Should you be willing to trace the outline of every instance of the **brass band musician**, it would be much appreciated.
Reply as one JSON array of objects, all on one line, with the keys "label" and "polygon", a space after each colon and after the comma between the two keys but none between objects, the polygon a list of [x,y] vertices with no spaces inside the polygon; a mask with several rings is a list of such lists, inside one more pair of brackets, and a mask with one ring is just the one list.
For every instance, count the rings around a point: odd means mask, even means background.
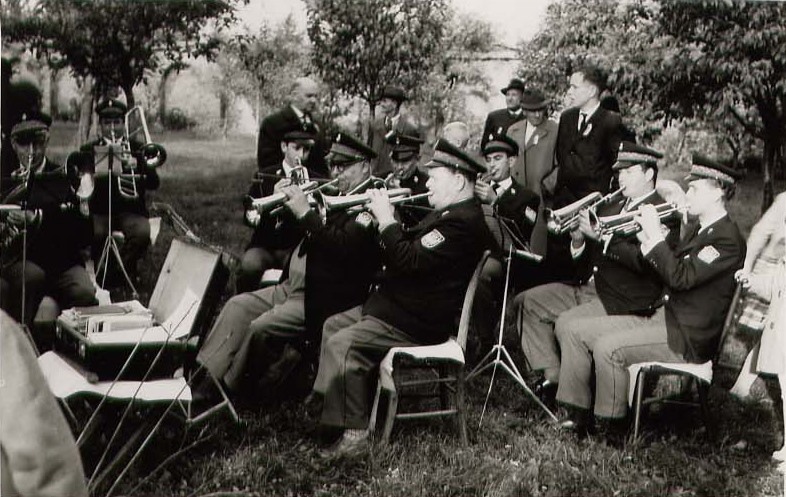
[{"label": "brass band musician", "polygon": [[10,180],[15,184],[2,200],[3,206],[20,207],[3,213],[2,226],[2,284],[0,290],[0,301],[3,309],[17,321],[30,325],[44,295],[51,295],[62,309],[96,304],[95,290],[84,267],[84,262],[92,234],[91,220],[80,213],[72,182],[64,168],[46,157],[51,120],[47,114],[33,112],[22,115],[22,121],[14,126],[10,134],[12,144],[22,169]]},{"label": "brass band musician", "polygon": [[[409,188],[414,196],[428,192],[426,185],[429,176],[419,168],[418,164],[421,156],[420,149],[424,141],[420,136],[403,134],[394,130],[387,134],[385,138],[390,147],[390,162],[392,170],[386,181],[388,187],[397,188]],[[402,205],[398,210],[399,217],[404,226],[413,226],[422,220],[429,213],[428,200],[424,198],[407,205]]]}]

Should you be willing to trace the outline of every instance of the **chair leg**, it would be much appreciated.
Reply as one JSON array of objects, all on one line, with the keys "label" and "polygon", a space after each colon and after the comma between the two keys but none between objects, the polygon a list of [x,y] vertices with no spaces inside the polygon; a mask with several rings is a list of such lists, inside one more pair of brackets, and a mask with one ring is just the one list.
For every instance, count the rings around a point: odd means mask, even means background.
[{"label": "chair leg", "polygon": [[385,419],[385,424],[383,430],[382,440],[384,443],[388,443],[391,435],[397,411],[398,400],[397,391],[388,391],[389,399]]},{"label": "chair leg", "polygon": [[634,418],[634,425],[633,442],[637,441],[640,427],[641,412],[643,400],[643,393],[646,374],[643,369],[638,372],[635,382],[636,380],[635,390],[636,392]]},{"label": "chair leg", "polygon": [[712,439],[715,435],[714,425],[709,413],[708,400],[709,384],[701,381],[696,381],[697,391],[698,392],[701,414],[707,430],[708,437]]},{"label": "chair leg", "polygon": [[468,436],[466,422],[465,386],[465,372],[462,366],[456,374],[456,394],[455,398],[457,414],[457,422],[461,444],[464,446],[468,446]]},{"label": "chair leg", "polygon": [[376,429],[377,419],[379,410],[379,406],[381,394],[381,384],[382,383],[378,382],[370,416],[368,429],[369,433],[373,435]]},{"label": "chair leg", "polygon": [[[450,408],[450,404],[451,396],[450,387],[448,383],[439,383],[439,390],[441,409],[445,410]],[[440,379],[444,379],[452,373],[448,367],[444,366],[440,366],[437,371]]]}]

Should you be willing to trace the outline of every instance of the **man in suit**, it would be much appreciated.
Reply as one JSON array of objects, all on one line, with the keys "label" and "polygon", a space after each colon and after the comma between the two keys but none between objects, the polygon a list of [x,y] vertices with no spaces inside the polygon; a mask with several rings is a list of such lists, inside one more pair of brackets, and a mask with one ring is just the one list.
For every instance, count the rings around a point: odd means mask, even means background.
[{"label": "man in suit", "polygon": [[604,194],[610,191],[610,185],[613,174],[612,169],[622,137],[623,130],[620,116],[601,107],[599,96],[606,86],[606,76],[598,67],[586,66],[571,74],[567,100],[572,107],[564,111],[560,118],[556,148],[556,158],[559,169],[557,175],[554,206],[561,207],[581,198],[594,191]]},{"label": "man in suit", "polygon": [[513,78],[506,87],[501,89],[501,93],[505,96],[506,108],[495,110],[489,113],[485,122],[483,133],[481,140],[481,149],[483,149],[492,136],[497,135],[505,134],[509,127],[515,122],[522,121],[525,117],[521,107],[521,98],[525,88],[524,82],[517,78]]},{"label": "man in suit", "polygon": [[[261,278],[266,269],[282,268],[290,250],[302,239],[303,231],[287,209],[273,214],[270,209],[260,212],[249,204],[245,211],[244,222],[254,229],[251,239],[241,259],[236,278],[236,289],[238,293],[251,292],[259,287]],[[293,128],[284,131],[279,146],[283,156],[282,161],[264,168],[257,173],[247,196],[253,199],[266,197],[278,192],[290,185],[304,182],[322,177],[320,173],[303,165],[308,163],[317,139],[317,134],[314,125],[309,123],[293,124]]]},{"label": "man in suit", "polygon": [[[14,319],[27,325],[31,324],[38,306],[45,295],[51,295],[62,309],[96,304],[95,289],[86,271],[84,262],[92,237],[91,220],[80,213],[69,175],[64,168],[46,157],[51,119],[44,113],[32,112],[22,115],[22,120],[13,127],[10,133],[11,143],[20,164],[26,168],[15,180],[15,185],[5,202],[19,205],[20,209],[6,212],[0,222],[2,236],[2,283],[0,287],[0,304]],[[22,260],[23,241],[26,241],[26,260]],[[22,235],[26,228],[26,240]]]},{"label": "man in suit", "polygon": [[447,339],[460,312],[465,291],[480,257],[492,242],[479,204],[474,196],[475,179],[485,168],[463,152],[443,140],[438,140],[432,160],[426,165],[429,175],[428,186],[433,195],[429,198],[435,210],[412,230],[404,230],[394,217],[394,210],[385,191],[371,191],[369,208],[378,223],[379,243],[382,249],[383,274],[377,289],[365,303],[360,321],[337,332],[328,339],[321,352],[319,374],[324,377],[325,393],[321,421],[323,425],[345,429],[334,449],[335,454],[354,454],[367,445],[371,397],[380,361],[392,347],[442,343]]},{"label": "man in suit", "polygon": [[[379,270],[379,249],[372,217],[368,212],[352,213],[345,209],[328,213],[326,219],[320,218],[298,186],[289,185],[282,188],[288,199],[286,207],[306,235],[292,251],[282,282],[275,286],[237,295],[227,302],[202,346],[197,358],[213,378],[220,381],[231,391],[239,392],[247,388],[256,393],[275,387],[299,361],[303,355],[313,355],[319,342],[323,322],[329,316],[360,304],[366,300],[373,276]],[[339,190],[345,193],[363,183],[369,176],[373,151],[353,136],[340,132],[334,140],[328,159]],[[209,377],[197,386],[197,401],[205,408],[218,396]]]},{"label": "man in suit", "polygon": [[743,265],[746,249],[745,240],[726,212],[725,203],[733,194],[735,182],[740,177],[736,171],[699,155],[694,155],[686,198],[688,213],[698,220],[686,228],[686,232],[674,249],[664,237],[665,230],[653,206],[643,206],[636,220],[641,227],[637,237],[640,242],[636,255],[636,262],[655,274],[665,290],[665,305],[649,317],[641,317],[623,327],[613,325],[608,318],[595,319],[588,316],[561,337],[563,363],[557,395],[559,401],[573,408],[571,419],[566,422],[567,427],[585,430],[591,421],[590,415],[593,405],[591,382],[593,361],[595,374],[594,414],[598,419],[617,427],[627,414],[628,365],[648,361],[701,363],[711,359],[716,353],[726,313],[731,303],[735,288],[734,273]]},{"label": "man in suit", "polygon": [[[562,369],[572,366],[573,357],[567,358],[564,347],[560,350],[567,334],[580,331],[584,320],[601,317],[609,319],[619,329],[637,322],[640,316],[651,316],[661,303],[662,284],[648,265],[644,264],[638,252],[638,242],[635,237],[613,237],[604,251],[605,240],[601,240],[585,210],[578,226],[571,231],[571,254],[580,284],[551,283],[530,289],[517,296],[515,300],[518,316],[518,326],[523,350],[532,369],[542,372],[543,376],[534,388],[545,400],[552,401],[557,390],[557,383],[563,379]],[[602,206],[597,213],[599,217],[634,211],[644,204],[661,204],[663,200],[656,191],[657,160],[663,156],[659,152],[626,142],[614,167],[618,172],[620,183],[623,187],[621,200]],[[675,244],[678,236],[676,229],[669,232],[669,241]]]},{"label": "man in suit", "polygon": [[305,124],[312,124],[317,133],[312,150],[304,164],[309,169],[318,173],[323,177],[330,176],[325,160],[325,141],[323,132],[317,121],[315,114],[319,96],[319,85],[313,79],[306,77],[300,77],[294,81],[291,91],[290,103],[274,113],[267,116],[262,121],[258,137],[257,164],[260,171],[266,167],[279,165],[283,159],[283,155],[280,145],[283,135],[291,129],[301,127]]},{"label": "man in suit", "polygon": [[556,121],[548,118],[548,108],[549,102],[542,93],[537,90],[532,89],[524,91],[521,101],[521,105],[526,119],[512,124],[506,134],[515,140],[519,148],[519,154],[511,170],[511,175],[516,182],[538,194],[541,198],[537,222],[533,230],[530,245],[532,252],[542,256],[546,254],[546,246],[547,234],[545,218],[543,210],[542,181],[552,170],[554,166],[554,154],[557,137],[558,126]]},{"label": "man in suit", "polygon": [[404,135],[419,136],[419,132],[408,116],[402,113],[402,105],[406,98],[406,94],[402,88],[395,86],[385,86],[380,96],[378,106],[380,113],[370,124],[369,145],[376,153],[376,157],[372,162],[372,175],[377,177],[384,178],[391,172],[392,168],[390,154],[390,145],[386,139],[390,132],[394,132]]},{"label": "man in suit", "polygon": [[[390,159],[392,171],[386,180],[386,187],[391,188],[410,188],[412,195],[420,195],[428,192],[426,185],[429,176],[417,166],[420,160],[420,148],[425,141],[418,136],[402,134],[394,130],[386,135],[386,140],[390,147]],[[422,220],[430,210],[428,200],[424,198],[408,203],[400,204],[397,208],[399,219],[405,227],[413,226]]]}]

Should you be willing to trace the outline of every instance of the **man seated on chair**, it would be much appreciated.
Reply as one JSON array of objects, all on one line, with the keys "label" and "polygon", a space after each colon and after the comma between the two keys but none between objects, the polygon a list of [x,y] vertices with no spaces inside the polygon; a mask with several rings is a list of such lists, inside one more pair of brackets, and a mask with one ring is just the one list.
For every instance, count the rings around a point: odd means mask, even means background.
[{"label": "man seated on chair", "polygon": [[[75,156],[81,175],[99,175],[94,178],[95,188],[89,200],[89,210],[92,216],[94,233],[92,254],[95,261],[99,262],[110,229],[115,232],[121,232],[123,236],[119,249],[123,266],[133,280],[138,273],[137,264],[151,245],[149,215],[145,200],[146,192],[159,189],[160,179],[154,167],[150,167],[141,152],[142,142],[126,136],[125,125],[127,106],[118,99],[108,98],[98,103],[96,110],[100,134],[98,138],[83,145]],[[111,178],[101,166],[102,161],[112,168]],[[124,155],[123,146],[128,146],[129,157]],[[109,147],[110,152],[103,152],[98,147]],[[135,175],[134,183],[130,181],[131,175]],[[115,277],[120,273],[109,271]],[[111,254],[105,254],[112,259]]]},{"label": "man seated on chair", "polygon": [[[215,380],[221,381],[225,387],[234,392],[249,390],[254,393],[277,386],[305,354],[317,354],[311,347],[317,347],[323,322],[329,316],[360,304],[366,300],[372,279],[379,269],[379,251],[373,217],[364,210],[339,209],[328,212],[325,220],[312,208],[298,185],[287,185],[280,189],[289,198],[285,205],[306,235],[291,253],[282,282],[275,286],[237,295],[227,302],[202,346],[197,359]],[[347,192],[364,182],[370,175],[369,160],[375,152],[350,134],[338,133],[335,138],[328,157],[333,177],[338,179],[337,186],[341,192]],[[212,386],[212,379],[208,378],[195,389],[198,402],[215,400],[217,392]]]},{"label": "man seated on chair", "polygon": [[[636,235],[640,243],[637,249],[637,263],[654,272],[665,288],[664,305],[651,316],[638,316],[622,322],[606,317],[576,315],[560,336],[563,364],[559,378],[558,401],[571,407],[571,416],[562,426],[584,432],[590,427],[593,404],[591,381],[593,361],[595,374],[594,413],[610,436],[626,426],[621,421],[627,415],[628,365],[649,361],[702,363],[713,358],[716,352],[725,317],[735,290],[734,274],[743,264],[746,248],[744,239],[727,214],[725,203],[733,195],[737,172],[699,155],[694,154],[686,200],[688,213],[697,220],[686,227],[686,232],[674,249],[664,237],[665,229],[653,205],[642,206],[636,219],[642,230]],[[628,293],[634,291],[625,285],[618,288]]]},{"label": "man seated on chair", "polygon": [[[288,255],[303,236],[303,231],[288,208],[275,213],[247,209],[244,216],[245,223],[254,229],[251,239],[242,257],[236,277],[236,289],[238,293],[250,292],[259,288],[261,278],[266,269],[283,268]],[[284,133],[280,145],[284,160],[278,164],[267,165],[256,174],[248,193],[251,198],[262,198],[279,192],[291,185],[322,177],[319,172],[306,168],[311,151],[317,137],[317,131],[313,124],[303,123],[290,128]]]},{"label": "man seated on chair", "polygon": [[478,201],[474,197],[475,178],[486,169],[466,154],[443,140],[438,140],[433,158],[426,166],[429,176],[427,185],[432,194],[430,201],[435,210],[413,229],[405,231],[395,219],[386,191],[370,191],[369,209],[378,222],[379,242],[382,249],[383,275],[377,289],[364,304],[360,321],[337,332],[327,339],[321,352],[318,377],[322,377],[324,400],[321,419],[323,425],[345,429],[344,434],[333,449],[338,454],[353,453],[362,448],[367,441],[371,399],[378,366],[383,357],[392,347],[435,344],[445,341],[455,327],[467,286],[483,251],[493,244]]},{"label": "man seated on chair", "polygon": [[[393,170],[386,179],[386,187],[391,188],[409,188],[414,196],[428,192],[426,184],[429,176],[418,167],[420,156],[420,148],[424,141],[420,136],[403,134],[394,130],[387,134],[385,138],[390,147],[390,163]],[[430,210],[428,200],[424,198],[408,204],[402,204],[397,209],[401,223],[406,227],[414,226],[424,218]]]},{"label": "man seated on chair", "polygon": [[540,199],[536,193],[516,182],[511,175],[511,168],[517,159],[519,149],[517,143],[506,135],[492,135],[487,138],[483,151],[488,172],[475,183],[475,194],[481,202],[487,224],[496,241],[496,255],[488,260],[482,271],[478,290],[476,320],[478,331],[477,335],[482,344],[481,349],[487,350],[487,345],[493,342],[493,329],[499,317],[500,299],[504,285],[501,281],[505,274],[502,261],[508,253],[510,247],[526,250],[537,216]]},{"label": "man seated on chair", "polygon": [[[37,308],[45,295],[51,295],[61,308],[95,305],[95,289],[88,276],[84,263],[92,234],[91,220],[80,213],[75,193],[66,170],[46,157],[51,119],[45,114],[30,112],[11,129],[11,142],[21,167],[11,179],[15,185],[2,201],[6,204],[20,205],[21,209],[4,212],[0,224],[2,235],[2,284],[0,288],[0,304],[14,319],[27,325],[32,324]],[[22,233],[26,226],[26,251]]]},{"label": "man seated on chair", "polygon": [[[580,325],[578,320],[603,317],[619,323],[623,328],[629,322],[636,322],[642,316],[651,316],[661,304],[662,284],[638,252],[638,240],[634,237],[613,237],[604,254],[603,244],[590,221],[589,213],[585,211],[580,217],[580,222],[571,232],[571,250],[578,280],[576,284],[552,283],[531,288],[515,298],[522,348],[530,367],[544,376],[532,388],[546,403],[553,403],[561,375],[560,367],[574,359],[566,359],[564,348],[560,357],[560,349],[564,335]],[[625,141],[614,166],[622,189],[622,199],[600,206],[597,216],[606,216],[634,211],[645,204],[657,205],[665,202],[655,188],[657,176],[657,160],[663,156],[659,152]],[[676,228],[668,233],[668,241],[674,245],[678,237]]]}]

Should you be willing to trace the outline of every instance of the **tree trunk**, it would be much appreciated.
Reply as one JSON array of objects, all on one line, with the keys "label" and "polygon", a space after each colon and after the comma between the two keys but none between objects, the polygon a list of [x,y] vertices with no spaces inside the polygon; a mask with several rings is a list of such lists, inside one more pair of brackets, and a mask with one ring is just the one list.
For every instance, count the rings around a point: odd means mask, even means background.
[{"label": "tree trunk", "polygon": [[773,168],[776,167],[776,153],[777,145],[775,145],[770,137],[766,137],[764,144],[764,154],[762,167],[763,179],[762,202],[761,212],[763,215],[773,202],[774,198],[774,187],[772,177]]},{"label": "tree trunk", "polygon": [[88,77],[83,80],[81,87],[81,99],[78,130],[75,139],[75,145],[78,146],[87,142],[90,136],[90,132],[92,121],[93,113],[94,91],[93,93],[94,86],[92,78]]},{"label": "tree trunk", "polygon": [[59,81],[60,69],[50,69],[49,76],[49,92],[50,112],[50,116],[55,120],[60,114],[59,104],[60,92]]},{"label": "tree trunk", "polygon": [[122,85],[122,89],[126,97],[126,103],[129,110],[136,106],[135,99],[133,92],[133,83],[125,83]]},{"label": "tree trunk", "polygon": [[369,146],[372,144],[372,138],[373,130],[372,128],[375,116],[376,103],[372,101],[368,102],[369,108],[369,116],[367,130],[367,134],[366,141]]},{"label": "tree trunk", "polygon": [[168,86],[170,78],[174,71],[173,66],[169,66],[163,71],[158,90],[158,120],[163,128],[167,118],[168,106],[167,98],[168,92]]}]

